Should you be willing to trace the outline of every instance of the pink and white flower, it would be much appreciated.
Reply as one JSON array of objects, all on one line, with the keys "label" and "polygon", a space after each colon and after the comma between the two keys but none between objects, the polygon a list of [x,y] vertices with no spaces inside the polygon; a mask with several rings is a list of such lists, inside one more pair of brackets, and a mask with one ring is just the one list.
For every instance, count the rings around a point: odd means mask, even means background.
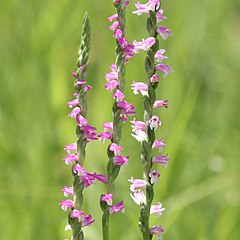
[{"label": "pink and white flower", "polygon": [[164,60],[168,58],[169,57],[162,55],[165,53],[165,49],[161,49],[157,51],[155,55],[155,57],[156,61],[160,63]]},{"label": "pink and white flower", "polygon": [[130,0],[127,0],[123,2],[122,6],[125,7],[130,3]]},{"label": "pink and white flower", "polygon": [[171,159],[168,158],[168,154],[164,155],[162,155],[156,156],[152,158],[152,163],[154,164],[159,163],[164,165],[164,167],[167,167],[168,165],[168,161]]},{"label": "pink and white flower", "polygon": [[133,196],[130,192],[130,195],[133,200],[136,204],[140,206],[142,203],[146,204],[146,197],[144,193],[142,192],[144,191],[139,190],[135,190]]},{"label": "pink and white flower", "polygon": [[157,66],[156,64],[156,69],[157,71],[161,71],[164,75],[162,76],[167,77],[168,74],[174,71],[171,69],[171,65],[162,64],[158,64]]},{"label": "pink and white flower", "polygon": [[170,30],[171,29],[166,28],[162,26],[159,26],[157,29],[157,31],[163,39],[164,40],[165,40],[170,36],[172,36],[172,34]]},{"label": "pink and white flower", "polygon": [[108,179],[104,174],[100,174],[94,173],[93,175],[95,179],[102,182],[103,183],[107,184],[108,183]]},{"label": "pink and white flower", "polygon": [[153,109],[160,108],[158,107],[163,107],[167,108],[168,106],[168,100],[159,100],[155,101],[153,105]]},{"label": "pink and white flower", "polygon": [[115,64],[113,64],[110,66],[109,67],[111,70],[112,71],[105,74],[105,78],[107,81],[108,82],[112,80],[118,80],[118,76],[117,69]]},{"label": "pink and white flower", "polygon": [[140,15],[143,14],[148,14],[149,12],[149,8],[147,4],[141,4],[138,2],[136,2],[135,5],[137,9],[138,10],[131,12],[134,14]]},{"label": "pink and white flower", "polygon": [[68,102],[69,109],[70,108],[72,108],[76,106],[79,106],[79,102],[77,98],[75,99],[74,99]]},{"label": "pink and white flower", "polygon": [[106,81],[107,79],[107,84],[103,87],[109,91],[111,91],[117,87],[119,83],[118,82],[118,75],[117,68],[115,64],[112,64],[112,65],[108,67],[111,69],[111,72],[106,73],[105,76]]},{"label": "pink and white flower", "polygon": [[161,126],[161,122],[159,118],[157,117],[159,116],[153,115],[149,121],[149,126],[151,130],[157,130],[158,126]]},{"label": "pink and white flower", "polygon": [[134,179],[132,176],[131,179],[127,180],[131,183],[130,188],[130,189],[133,193],[135,190],[135,188],[139,188],[144,189],[146,188],[148,183],[146,183],[148,182],[142,179]]},{"label": "pink and white flower", "polygon": [[143,131],[139,130],[134,133],[136,134],[130,134],[139,142],[147,141],[148,139],[148,137],[145,131]]},{"label": "pink and white flower", "polygon": [[122,37],[123,35],[123,33],[121,29],[117,28],[113,35],[114,38],[118,39]]},{"label": "pink and white flower", "polygon": [[162,213],[165,209],[166,208],[162,208],[162,205],[159,201],[157,205],[152,205],[150,209],[150,214],[155,214],[158,216],[156,217],[160,217],[162,214]]},{"label": "pink and white flower", "polygon": [[86,85],[86,81],[76,81],[74,85],[76,86],[74,87],[80,87],[84,85],[85,83]]},{"label": "pink and white flower", "polygon": [[113,163],[118,166],[123,166],[127,165],[129,157],[127,156],[115,156],[113,159]]},{"label": "pink and white flower", "polygon": [[91,173],[87,172],[85,168],[84,168],[79,164],[75,164],[73,167],[73,173],[78,175],[79,176],[79,180],[83,181],[84,185],[86,188],[97,182],[95,181],[100,181],[106,184],[108,181],[107,177],[103,174]]},{"label": "pink and white flower", "polygon": [[105,141],[105,139],[110,139],[111,141],[112,137],[112,134],[109,132],[102,132],[98,134],[99,141],[100,140],[103,144]]},{"label": "pink and white flower", "polygon": [[81,111],[80,107],[76,107],[69,113],[68,117],[75,118],[76,118]]},{"label": "pink and white flower", "polygon": [[82,176],[78,178],[84,183],[84,187],[87,188],[93,184],[97,183],[96,182],[96,178],[95,180],[94,174],[92,174],[87,172]]},{"label": "pink and white flower", "polygon": [[73,187],[70,187],[64,186],[62,190],[64,192],[64,196],[67,197],[69,196],[67,195],[73,195],[74,194],[73,189]]},{"label": "pink and white flower", "polygon": [[114,205],[112,205],[109,209],[109,213],[112,214],[119,212],[124,212],[125,210],[125,208],[123,204],[123,201],[122,201]]},{"label": "pink and white flower", "polygon": [[132,89],[134,94],[137,95],[139,92],[139,90],[141,94],[144,95],[148,95],[148,88],[147,84],[146,84],[142,82],[136,82],[133,81],[132,85],[131,83],[131,89]]},{"label": "pink and white flower", "polygon": [[107,202],[107,203],[110,207],[112,204],[112,202],[113,194],[109,193],[110,194],[106,194],[102,195],[101,200],[102,201]]},{"label": "pink and white flower", "polygon": [[72,154],[67,155],[64,159],[63,159],[66,164],[66,165],[70,165],[72,163],[77,161],[78,160],[78,156],[77,155],[72,153]]},{"label": "pink and white flower", "polygon": [[116,101],[117,102],[122,102],[125,97],[125,95],[118,89],[114,92],[113,97]]},{"label": "pink and white flower", "polygon": [[93,88],[92,87],[91,85],[88,85],[84,87],[84,93],[85,93]]},{"label": "pink and white flower", "polygon": [[108,17],[108,19],[111,23],[113,20],[117,20],[118,18],[118,14],[117,13],[115,14],[111,15],[113,16]]},{"label": "pink and white flower", "polygon": [[128,59],[134,56],[134,46],[133,46],[123,37],[122,37],[118,39],[118,44],[120,45],[124,52],[123,57],[124,59],[125,57],[125,62],[126,62],[130,61]]},{"label": "pink and white flower", "polygon": [[86,169],[79,164],[75,164],[73,167],[73,173],[78,175],[80,177],[84,176],[86,173],[87,172]]},{"label": "pink and white flower", "polygon": [[114,63],[108,67],[110,68],[112,72],[117,72],[117,67],[115,63]]},{"label": "pink and white flower", "polygon": [[156,83],[160,81],[160,79],[158,75],[156,74],[152,75],[152,77],[150,79],[151,84],[152,83]]},{"label": "pink and white flower", "polygon": [[72,144],[67,144],[64,149],[66,151],[67,151],[68,154],[71,154],[71,151],[77,151],[77,144],[75,143],[70,143]]},{"label": "pink and white flower", "polygon": [[158,226],[154,226],[151,228],[150,229],[150,234],[155,235],[156,235],[157,239],[155,240],[162,240],[162,234],[164,231],[163,227],[160,225]]},{"label": "pink and white flower", "polygon": [[96,131],[95,133],[96,128],[88,124],[84,126],[81,126],[80,128],[84,133],[84,139],[87,139],[87,141],[93,140],[97,140],[98,139],[97,135]]},{"label": "pink and white flower", "polygon": [[76,118],[77,124],[81,127],[86,126],[88,123],[87,119],[83,117],[83,116],[79,114]]},{"label": "pink and white flower", "polygon": [[[82,216],[81,223],[81,227],[84,227],[93,223],[95,220],[92,220],[92,216],[91,215],[87,215],[83,217]],[[68,224],[68,225],[65,226],[65,231],[73,229],[70,227],[72,226]]]},{"label": "pink and white flower", "polygon": [[147,129],[147,124],[145,122],[141,121],[136,121],[135,117],[133,121],[129,121],[132,123],[131,128],[132,126],[132,130],[133,132],[142,131],[146,131]]},{"label": "pink and white flower", "polygon": [[122,114],[128,115],[132,115],[135,114],[135,107],[130,103],[126,101],[122,101],[122,102],[117,103],[117,106],[122,109]]},{"label": "pink and white flower", "polygon": [[117,27],[121,26],[120,25],[119,21],[116,21],[112,23],[109,27],[110,30],[115,31]]},{"label": "pink and white flower", "polygon": [[119,156],[120,155],[122,150],[124,149],[115,143],[112,143],[109,148],[110,151],[114,152],[115,156]]},{"label": "pink and white flower", "polygon": [[77,76],[76,72],[72,72],[72,76],[75,78],[77,78]]},{"label": "pink and white flower", "polygon": [[164,9],[160,9],[156,14],[157,22],[161,22],[162,20],[167,19],[167,17],[162,15],[164,11],[162,10]]},{"label": "pink and white flower", "polygon": [[68,208],[73,208],[74,206],[74,202],[72,200],[68,199],[66,200],[64,200],[59,204],[63,210],[63,211],[67,211]]},{"label": "pink and white flower", "polygon": [[157,9],[159,9],[160,5],[160,1],[158,0],[149,0],[149,2],[147,3],[150,9],[150,10],[155,11]]},{"label": "pink and white flower", "polygon": [[103,125],[104,131],[107,132],[108,131],[112,131],[113,129],[113,122],[104,122]]},{"label": "pink and white flower", "polygon": [[137,53],[141,50],[148,51],[150,47],[151,48],[156,42],[156,39],[154,37],[150,37],[146,39],[142,39],[142,42],[138,42],[135,40],[133,41],[134,51],[136,53]]},{"label": "pink and white flower", "polygon": [[92,220],[92,216],[89,214],[87,215],[86,215],[82,221],[82,222],[81,226],[84,227],[92,224],[95,220]]},{"label": "pink and white flower", "polygon": [[114,80],[112,80],[108,82],[104,87],[106,90],[110,91],[110,92],[118,86],[118,81]]},{"label": "pink and white flower", "polygon": [[152,170],[149,174],[149,176],[151,180],[150,179],[151,183],[152,184],[156,184],[157,183],[160,176],[160,174],[158,170]]},{"label": "pink and white flower", "polygon": [[71,218],[78,218],[79,222],[81,222],[84,218],[85,211],[84,213],[84,211],[80,211],[76,209],[74,209],[71,213],[71,215],[70,213]]},{"label": "pink and white flower", "polygon": [[153,150],[155,148],[157,148],[159,149],[159,152],[162,152],[163,148],[164,147],[168,145],[164,143],[163,140],[164,139],[159,139],[161,140],[155,140],[152,146]]},{"label": "pink and white flower", "polygon": [[137,9],[137,10],[131,13],[139,15],[144,14],[148,14],[150,10],[151,11],[154,11],[160,7],[160,3],[159,0],[150,0],[145,4],[141,4],[138,2],[135,3],[135,5]]},{"label": "pink and white flower", "polygon": [[153,143],[152,148],[158,148],[159,152],[162,152],[163,147],[166,147],[168,145],[164,143],[163,140],[164,139],[159,139],[161,140],[155,140]]}]

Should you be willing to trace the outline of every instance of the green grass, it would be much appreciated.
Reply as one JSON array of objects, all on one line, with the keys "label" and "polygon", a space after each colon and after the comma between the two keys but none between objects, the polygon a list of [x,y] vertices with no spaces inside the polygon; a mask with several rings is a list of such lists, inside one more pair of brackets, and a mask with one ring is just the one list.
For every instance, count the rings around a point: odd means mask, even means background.
[{"label": "green grass", "polygon": [[[89,94],[89,121],[100,129],[103,122],[111,120],[111,95],[102,88],[105,83],[104,74],[108,71],[108,67],[114,60],[114,43],[107,18],[114,11],[111,1],[45,1],[34,1],[0,0],[1,11],[0,18],[0,142],[0,227],[0,240],[61,239],[69,236],[69,232],[64,232],[67,215],[60,210],[58,204],[63,198],[60,188],[71,183],[70,169],[64,165],[62,159],[65,155],[63,145],[74,141],[74,122],[67,117],[69,111],[66,102],[72,98],[72,81],[71,72],[75,70],[75,65],[83,14],[87,9],[92,26],[92,46],[90,59],[89,80],[94,87]],[[197,1],[184,0],[180,1],[163,1],[163,7],[168,18],[163,24],[169,27],[175,35],[166,41],[161,41],[161,47],[166,48],[166,52],[175,72],[161,82],[158,89],[158,98],[169,99],[170,107],[158,111],[163,124],[157,135],[164,138],[168,145],[167,150],[171,159],[168,169],[161,169],[161,177],[156,189],[154,203],[160,200],[167,209],[160,219],[151,218],[153,224],[161,223],[167,228],[163,239],[188,240],[238,240],[240,235],[240,208],[239,169],[240,115],[239,111],[240,95],[240,69],[239,65],[240,47],[239,13],[240,5],[238,1],[209,0]],[[124,128],[123,146],[127,147],[124,153],[130,156],[129,165],[122,170],[116,184],[116,200],[124,199],[126,206],[126,213],[112,216],[111,225],[112,240],[141,240],[137,224],[139,209],[130,199],[128,178],[132,176],[141,177],[140,146],[130,136],[130,126],[128,122]],[[99,196],[105,189],[103,185],[99,184],[85,191],[84,209],[93,215],[96,220],[94,225],[85,229],[86,240],[100,239],[101,223],[101,212],[98,206]],[[126,88],[127,99],[135,104],[138,112],[137,118],[141,118],[142,112],[141,97],[133,95],[130,89],[131,80],[144,81],[145,74],[143,66],[144,52],[135,58],[127,65]],[[105,172],[106,158],[106,144],[95,142],[88,145],[86,167],[92,171]],[[127,30],[128,39],[147,37],[145,26],[145,16],[132,16],[134,5],[132,1],[128,9]]]}]

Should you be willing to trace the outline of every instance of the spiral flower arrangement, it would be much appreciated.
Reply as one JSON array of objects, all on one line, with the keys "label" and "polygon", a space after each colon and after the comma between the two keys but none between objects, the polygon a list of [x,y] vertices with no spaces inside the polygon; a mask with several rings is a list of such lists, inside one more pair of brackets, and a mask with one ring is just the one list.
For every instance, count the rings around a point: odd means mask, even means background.
[{"label": "spiral flower arrangement", "polygon": [[145,4],[140,4],[138,1],[135,5],[137,10],[132,13],[139,15],[147,14],[147,30],[149,34],[149,38],[140,42],[134,41],[135,53],[143,49],[148,53],[145,59],[145,69],[147,76],[146,82],[133,82],[132,87],[134,94],[141,93],[143,102],[144,114],[143,121],[138,121],[135,119],[131,121],[133,134],[132,135],[137,141],[141,143],[141,158],[143,166],[143,179],[135,179],[132,177],[129,181],[131,184],[130,189],[133,193],[130,194],[135,203],[140,206],[139,226],[144,240],[150,240],[154,234],[160,239],[162,238],[163,227],[161,225],[150,227],[149,224],[149,219],[151,214],[156,214],[159,218],[165,209],[159,201],[156,205],[152,205],[154,194],[154,186],[158,181],[160,174],[158,170],[152,168],[155,168],[156,164],[161,164],[166,167],[169,160],[168,155],[163,155],[153,156],[152,149],[158,148],[160,152],[166,145],[163,141],[163,139],[155,140],[155,132],[161,124],[161,121],[157,115],[153,114],[153,110],[162,107],[168,108],[168,100],[156,100],[156,90],[160,81],[158,73],[162,73],[164,78],[172,71],[171,66],[162,63],[162,61],[168,58],[164,55],[166,49],[159,49],[159,45],[158,36],[160,35],[164,40],[172,35],[169,29],[162,26],[158,26],[158,23],[167,18],[163,15],[163,11],[159,0],[149,0],[149,2]]},{"label": "spiral flower arrangement", "polygon": [[[168,100],[156,100],[156,91],[160,81],[172,71],[171,66],[162,62],[168,58],[164,55],[166,49],[159,49],[159,37],[165,40],[172,35],[169,29],[158,24],[165,18],[160,0],[149,0],[146,4],[135,3],[136,9],[132,14],[141,15],[147,15],[146,25],[149,36],[141,41],[133,40],[131,44],[125,37],[126,25],[126,8],[129,3],[129,0],[114,0],[113,4],[116,12],[107,19],[111,22],[109,29],[113,31],[113,37],[116,41],[115,62],[109,67],[111,71],[105,74],[106,83],[104,87],[107,91],[112,92],[113,101],[112,110],[112,121],[103,123],[103,132],[97,133],[97,129],[88,122],[87,117],[88,108],[87,101],[87,93],[92,88],[87,79],[91,38],[90,22],[86,13],[83,20],[80,48],[79,46],[76,72],[71,73],[74,79],[74,99],[67,103],[71,111],[68,116],[76,121],[76,141],[65,146],[64,150],[68,153],[63,162],[71,167],[73,181],[71,186],[64,186],[62,190],[65,197],[72,197],[63,201],[59,204],[64,211],[70,210],[68,214],[68,223],[65,229],[72,229],[72,240],[80,240],[84,239],[83,227],[94,223],[91,215],[86,213],[82,208],[84,197],[84,189],[99,181],[106,185],[106,192],[100,196],[100,207],[103,211],[102,220],[102,240],[110,240],[110,216],[115,213],[124,212],[125,208],[123,201],[114,204],[114,184],[120,172],[121,167],[127,165],[129,157],[121,154],[123,150],[121,146],[122,130],[123,125],[129,117],[135,114],[135,107],[125,100],[126,97],[124,93],[126,66],[130,59],[141,51],[146,51],[145,65],[146,77],[146,82],[132,82],[131,87],[133,94],[142,94],[142,105],[145,113],[142,120],[131,119],[132,135],[141,145],[141,160],[143,167],[143,177],[139,179],[132,177],[128,180],[130,184],[130,195],[133,200],[140,208],[139,225],[143,240],[150,240],[155,235],[157,239],[162,239],[162,234],[164,230],[162,225],[150,226],[149,221],[151,215],[161,216],[165,209],[160,202],[153,206],[154,194],[154,185],[159,181],[160,173],[155,167],[160,164],[166,167],[169,161],[168,154],[153,156],[153,149],[158,149],[160,153],[166,145],[162,139],[155,139],[155,132],[161,124],[161,120],[154,111],[161,107],[168,108]],[[86,156],[86,147],[90,142],[98,139],[102,142],[110,140],[107,150],[108,162],[106,166],[107,175],[88,172],[83,166]]]}]

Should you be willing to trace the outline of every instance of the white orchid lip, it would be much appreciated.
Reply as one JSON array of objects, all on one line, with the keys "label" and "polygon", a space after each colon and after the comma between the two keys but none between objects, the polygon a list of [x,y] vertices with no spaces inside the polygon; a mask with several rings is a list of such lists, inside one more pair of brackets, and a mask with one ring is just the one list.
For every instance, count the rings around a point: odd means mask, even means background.
[{"label": "white orchid lip", "polygon": [[151,130],[157,130],[158,126],[161,126],[161,122],[157,115],[153,115],[149,121],[149,126]]}]

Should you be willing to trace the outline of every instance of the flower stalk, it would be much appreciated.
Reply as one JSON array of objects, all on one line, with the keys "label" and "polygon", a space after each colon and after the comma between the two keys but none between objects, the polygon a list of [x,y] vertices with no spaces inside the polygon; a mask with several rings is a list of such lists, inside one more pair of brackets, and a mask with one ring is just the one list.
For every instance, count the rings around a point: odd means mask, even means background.
[{"label": "flower stalk", "polygon": [[[105,86],[106,90],[113,92],[112,121],[103,123],[104,132],[96,134],[96,128],[89,124],[87,118],[88,107],[87,102],[87,92],[92,88],[87,82],[87,71],[89,63],[89,57],[91,37],[91,30],[89,20],[86,13],[83,20],[80,46],[78,51],[77,66],[77,71],[72,74],[74,78],[74,99],[68,102],[68,106],[72,109],[68,116],[76,120],[76,142],[66,145],[67,156],[63,159],[66,165],[70,165],[73,178],[72,186],[64,186],[62,190],[65,197],[71,196],[74,198],[61,201],[60,205],[64,211],[70,210],[68,216],[68,224],[64,230],[72,229],[72,240],[84,240],[83,226],[84,227],[93,223],[92,216],[82,211],[83,197],[83,190],[100,180],[107,185],[106,193],[101,195],[100,200],[100,206],[103,212],[102,219],[102,232],[103,240],[110,240],[110,215],[119,212],[124,212],[125,209],[123,201],[113,204],[114,191],[114,183],[119,174],[121,167],[127,165],[129,157],[122,155],[123,148],[120,145],[122,134],[122,126],[128,119],[128,115],[135,115],[135,107],[130,103],[125,100],[124,90],[126,69],[125,66],[129,59],[142,50],[147,52],[145,60],[146,82],[134,82],[131,86],[135,95],[141,93],[142,97],[144,110],[143,121],[138,121],[135,119],[131,121],[133,134],[132,135],[137,141],[141,143],[141,159],[143,166],[143,179],[129,179],[131,192],[130,196],[136,204],[140,206],[139,226],[143,240],[151,240],[155,234],[158,240],[162,240],[162,233],[164,230],[161,225],[150,227],[149,222],[151,214],[160,217],[165,209],[159,201],[156,205],[152,205],[154,198],[154,184],[157,183],[160,176],[160,171],[152,168],[158,164],[162,164],[165,168],[169,162],[168,154],[154,156],[153,149],[158,149],[160,153],[166,145],[162,139],[158,140],[155,139],[155,132],[161,124],[160,119],[154,113],[155,109],[162,107],[168,108],[168,100],[156,100],[156,92],[160,79],[157,73],[161,73],[165,77],[172,71],[171,66],[161,62],[167,58],[164,54],[166,49],[159,49],[159,45],[158,36],[165,40],[172,35],[169,29],[162,26],[158,26],[158,23],[167,18],[161,14],[163,13],[160,0],[150,0],[145,4],[136,3],[137,10],[132,13],[139,15],[144,14],[148,14],[146,25],[149,37],[138,42],[135,39],[132,46],[125,38],[126,10],[129,0],[114,0],[114,5],[116,13],[108,18],[112,23],[109,28],[114,32],[113,36],[116,40],[115,59],[115,63],[110,66],[111,71],[105,75],[107,82]],[[107,165],[107,176],[95,173],[90,173],[83,167],[86,155],[86,147],[89,142],[98,139],[103,142],[107,139],[111,141],[107,149],[108,162]]]},{"label": "flower stalk", "polygon": [[[156,28],[157,30],[156,12],[152,11],[149,11],[149,16],[147,19],[147,29],[150,37],[155,37],[155,44],[147,50],[147,55],[145,59],[145,71],[147,72],[147,76],[148,96],[146,95],[143,96],[144,113],[144,122],[148,123],[152,116],[153,109],[153,105],[156,99],[156,95],[155,90],[157,88],[158,82],[151,83],[151,77],[155,74],[156,70],[155,71],[154,57],[158,49],[159,44],[158,42]],[[149,226],[150,210],[154,196],[153,184],[149,183],[146,187],[146,206],[143,202],[141,205],[140,210],[139,226],[144,240],[150,240],[151,236],[149,232]],[[155,133],[153,129],[152,129],[148,125],[147,136],[148,141],[142,141],[142,152],[141,157],[144,169],[144,173],[143,176],[146,181],[150,182],[149,174],[151,170],[152,165],[151,158],[151,150],[153,143],[155,139]]]},{"label": "flower stalk", "polygon": [[81,42],[78,53],[77,66],[77,71],[72,74],[75,79],[74,86],[74,99],[67,104],[72,110],[68,116],[75,119],[77,125],[76,130],[76,142],[66,145],[65,149],[68,155],[63,159],[67,165],[71,165],[71,169],[73,176],[73,183],[71,187],[64,186],[63,190],[65,198],[72,194],[73,200],[69,199],[62,201],[60,205],[64,211],[70,210],[68,217],[68,224],[64,230],[72,229],[72,240],[84,240],[84,234],[82,228],[93,223],[92,216],[90,215],[85,215],[85,212],[81,210],[83,202],[83,190],[98,181],[100,181],[106,184],[108,182],[107,177],[102,174],[93,173],[89,173],[83,166],[85,159],[85,150],[88,142],[94,140],[98,139],[95,127],[91,126],[86,119],[88,109],[87,102],[87,98],[86,94],[92,87],[87,84],[87,70],[89,62],[90,40],[90,34],[91,32],[89,20],[86,13],[83,20],[81,39]]},{"label": "flower stalk", "polygon": [[[147,79],[146,83],[138,82],[133,82],[132,87],[135,94],[141,91],[143,102],[144,112],[143,121],[132,121],[132,129],[135,134],[131,134],[137,141],[141,142],[141,158],[143,166],[143,180],[139,179],[131,179],[129,180],[132,184],[130,189],[135,193],[131,196],[136,204],[140,205],[139,227],[143,238],[143,240],[151,240],[154,234],[156,234],[158,239],[161,239],[163,230],[162,226],[150,228],[149,223],[150,215],[156,213],[159,217],[165,209],[161,207],[161,202],[156,205],[152,205],[154,197],[154,191],[153,186],[158,180],[160,173],[156,170],[152,170],[153,164],[158,163],[167,164],[168,160],[167,156],[159,156],[153,157],[152,149],[157,148],[161,149],[165,145],[162,140],[155,140],[155,130],[162,124],[157,115],[153,115],[153,110],[159,107],[167,107],[167,100],[156,100],[156,90],[159,84],[160,78],[156,73],[158,71],[162,72],[165,76],[172,71],[170,66],[161,63],[167,57],[163,55],[165,51],[164,49],[159,49],[158,34],[164,39],[171,35],[170,30],[163,27],[158,27],[156,24],[166,18],[162,13],[161,4],[159,0],[150,0],[145,4],[141,4],[138,2],[135,4],[138,9],[132,13],[139,15],[144,14],[148,14],[146,25],[149,37],[141,42],[134,41],[135,52],[142,50],[148,51],[145,60],[145,70],[147,74]],[[134,190],[135,187],[143,189],[145,191],[138,190]],[[158,64],[155,62],[161,62]]]},{"label": "flower stalk", "polygon": [[[106,74],[107,83],[104,87],[109,91],[114,91],[113,95],[114,101],[112,108],[113,118],[112,122],[106,123],[104,128],[105,132],[101,134],[102,139],[109,138],[111,142],[107,150],[108,159],[107,169],[108,179],[107,194],[101,196],[100,205],[103,212],[102,219],[102,228],[103,240],[110,240],[109,229],[110,214],[125,210],[122,202],[115,205],[104,200],[104,196],[110,194],[113,198],[114,188],[114,182],[119,174],[121,166],[127,165],[128,160],[128,156],[121,156],[121,151],[123,150],[119,145],[121,140],[123,123],[127,120],[127,115],[134,114],[134,106],[124,100],[125,96],[123,93],[125,82],[125,75],[126,71],[125,64],[129,58],[133,56],[132,51],[133,47],[128,42],[125,38],[125,28],[126,18],[125,20],[126,7],[130,1],[114,0],[114,6],[117,13],[109,17],[109,21],[114,21],[109,28],[114,32],[113,36],[116,40],[115,59],[115,63],[110,66],[111,72]],[[105,126],[108,124],[108,128]]]},{"label": "flower stalk", "polygon": [[[82,27],[81,40],[80,46],[78,52],[77,67],[75,85],[75,90],[77,94],[77,98],[81,109],[81,114],[85,119],[88,111],[86,92],[84,92],[85,84],[78,86],[78,81],[86,82],[87,74],[87,69],[89,62],[89,56],[91,40],[91,31],[89,19],[87,13],[84,16],[83,23]],[[85,152],[87,140],[84,136],[84,132],[78,124],[76,128],[77,146],[77,152],[78,160],[75,162],[81,166],[82,166],[84,162],[86,153]],[[79,176],[73,172],[73,178],[74,178],[73,182],[74,200],[74,208],[80,211],[82,206],[83,200],[83,195],[84,183],[79,181]],[[72,240],[80,240],[84,239],[84,235],[82,229],[82,227],[76,219],[72,219],[69,213],[69,223],[72,229]]]}]

